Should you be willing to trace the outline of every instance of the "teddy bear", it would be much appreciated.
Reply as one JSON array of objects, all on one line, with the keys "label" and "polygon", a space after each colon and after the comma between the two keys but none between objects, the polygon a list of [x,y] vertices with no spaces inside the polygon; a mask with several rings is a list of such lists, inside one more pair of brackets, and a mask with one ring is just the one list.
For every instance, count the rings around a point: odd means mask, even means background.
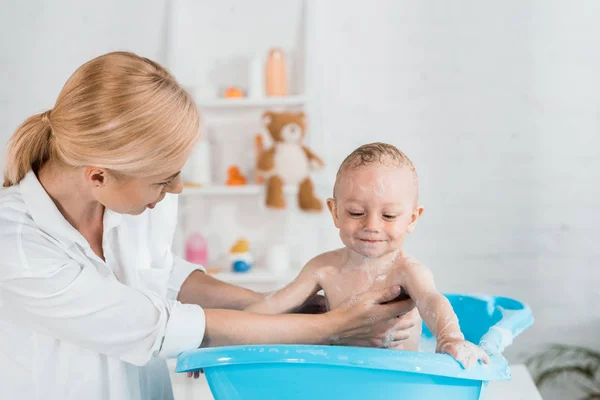
[{"label": "teddy bear", "polygon": [[287,207],[283,190],[284,185],[298,185],[298,206],[302,211],[322,211],[323,203],[314,195],[314,186],[309,174],[312,170],[321,169],[324,165],[323,161],[302,143],[305,133],[305,116],[303,112],[276,112],[268,111],[263,114],[263,121],[272,139],[273,143],[271,147],[264,150],[259,154],[257,162],[257,174],[263,178],[266,189],[266,207],[280,209]]}]

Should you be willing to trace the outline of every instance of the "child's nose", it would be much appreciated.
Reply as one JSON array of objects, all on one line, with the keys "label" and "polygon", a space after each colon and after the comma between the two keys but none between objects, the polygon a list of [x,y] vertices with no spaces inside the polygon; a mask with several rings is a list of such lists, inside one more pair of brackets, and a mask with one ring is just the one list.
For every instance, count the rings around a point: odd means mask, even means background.
[{"label": "child's nose", "polygon": [[366,219],[365,224],[365,229],[366,229],[370,231],[379,231],[380,229],[380,225],[381,221],[378,217],[377,215],[369,214]]}]

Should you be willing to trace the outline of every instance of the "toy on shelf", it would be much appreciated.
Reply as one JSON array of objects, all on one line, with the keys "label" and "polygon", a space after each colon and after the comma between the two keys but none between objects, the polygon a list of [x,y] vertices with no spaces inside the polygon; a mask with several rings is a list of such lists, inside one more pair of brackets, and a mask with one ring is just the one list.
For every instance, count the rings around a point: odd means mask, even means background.
[{"label": "toy on shelf", "polygon": [[280,49],[275,48],[270,50],[266,65],[266,74],[265,78],[266,84],[266,92],[267,96],[285,96],[288,94],[287,73],[287,69],[285,57],[283,51]]},{"label": "toy on shelf", "polygon": [[257,167],[257,173],[265,179],[266,191],[266,206],[270,208],[285,209],[286,205],[283,189],[285,184],[292,185],[298,185],[298,202],[299,208],[305,211],[321,211],[323,207],[322,202],[314,195],[314,186],[309,174],[313,170],[323,168],[324,162],[302,143],[305,133],[305,117],[303,112],[264,112],[263,120],[273,140],[273,146],[261,152]]},{"label": "toy on shelf", "polygon": [[227,173],[227,180],[226,184],[229,186],[237,186],[246,185],[247,183],[247,179],[241,172],[238,166],[237,165],[233,165],[228,168]]},{"label": "toy on shelf", "polygon": [[264,150],[264,143],[262,135],[260,133],[256,133],[254,138],[255,156],[255,168],[256,166],[255,175],[255,183],[260,184],[264,183],[264,177],[262,176],[258,173],[258,164],[260,157],[261,154]]},{"label": "toy on shelf", "polygon": [[250,252],[248,240],[244,239],[240,239],[234,244],[230,250],[230,259],[233,272],[241,273],[250,271],[252,267],[252,256]]},{"label": "toy on shelf", "polygon": [[232,99],[237,98],[243,98],[245,97],[244,93],[240,88],[232,86],[233,87],[228,87],[225,91],[223,95],[224,98]]}]

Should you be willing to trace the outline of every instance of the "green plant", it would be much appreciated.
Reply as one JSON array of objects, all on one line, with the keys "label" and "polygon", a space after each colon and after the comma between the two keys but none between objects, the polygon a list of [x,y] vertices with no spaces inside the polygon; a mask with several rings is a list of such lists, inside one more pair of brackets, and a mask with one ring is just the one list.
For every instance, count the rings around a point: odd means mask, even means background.
[{"label": "green plant", "polygon": [[559,382],[563,383],[566,381],[579,388],[584,394],[583,400],[600,399],[600,352],[583,347],[560,344],[554,344],[529,356],[526,363],[536,384],[540,388],[546,384]]}]

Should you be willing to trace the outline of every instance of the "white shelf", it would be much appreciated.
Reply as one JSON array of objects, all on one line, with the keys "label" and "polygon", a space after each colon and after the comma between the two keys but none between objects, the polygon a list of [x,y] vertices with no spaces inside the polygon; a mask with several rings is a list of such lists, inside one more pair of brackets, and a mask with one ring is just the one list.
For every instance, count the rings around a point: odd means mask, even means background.
[{"label": "white shelf", "polygon": [[301,95],[295,95],[293,96],[286,96],[268,97],[256,99],[252,98],[241,98],[227,99],[223,98],[215,99],[197,99],[197,104],[200,109],[224,109],[247,108],[264,108],[268,107],[301,106],[305,103],[305,97]]},{"label": "white shelf", "polygon": [[[250,196],[263,194],[264,190],[264,185],[254,184],[249,184],[238,186],[216,185],[212,185],[201,187],[184,187],[183,192],[179,195],[184,196]],[[289,195],[293,195],[297,193],[298,188],[295,186],[289,185],[291,186],[284,186],[284,194]]]}]

